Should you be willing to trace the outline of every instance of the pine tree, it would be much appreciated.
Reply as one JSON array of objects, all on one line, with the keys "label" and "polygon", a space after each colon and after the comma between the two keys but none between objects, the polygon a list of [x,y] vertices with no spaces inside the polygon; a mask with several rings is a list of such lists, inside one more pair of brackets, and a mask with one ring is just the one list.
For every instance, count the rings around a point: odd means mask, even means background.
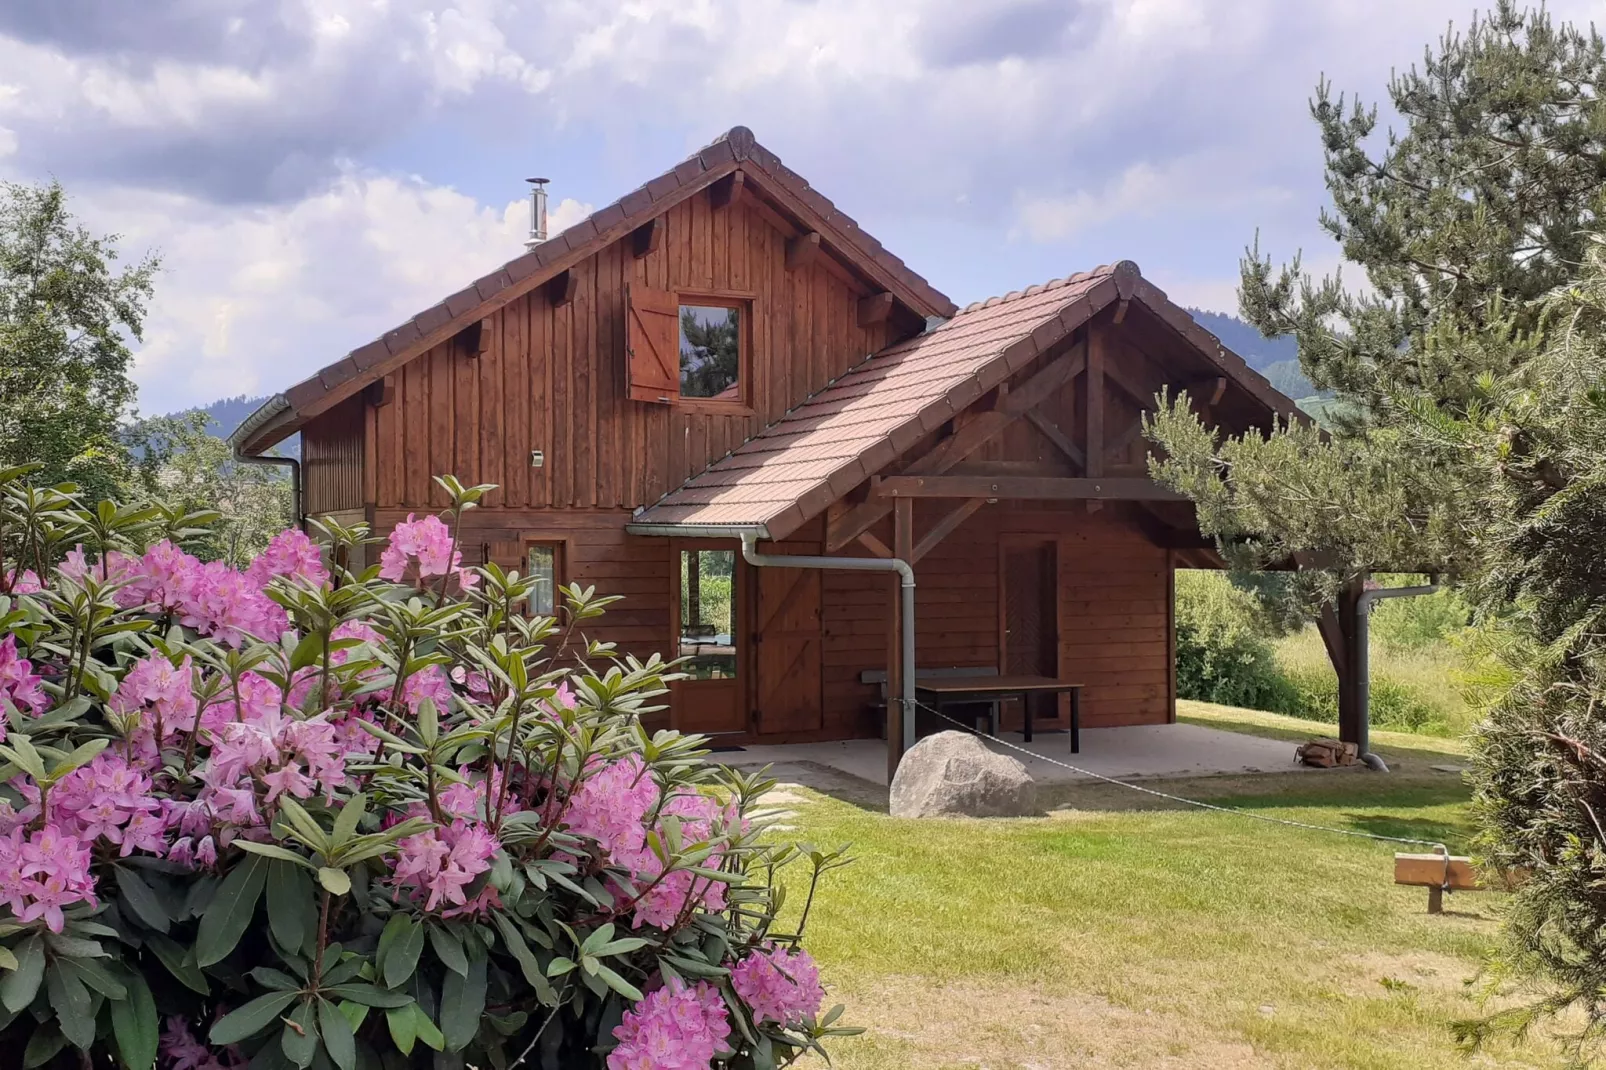
[{"label": "pine tree", "polygon": [[1349,291],[1338,277],[1312,281],[1294,264],[1276,271],[1255,247],[1245,259],[1240,297],[1243,314],[1268,335],[1294,335],[1302,369],[1316,386],[1336,390],[1342,415],[1329,434],[1303,424],[1225,441],[1197,418],[1186,398],[1164,398],[1150,431],[1165,456],[1151,465],[1155,477],[1194,498],[1202,528],[1246,568],[1295,557],[1324,565],[1333,584],[1377,570],[1446,572],[1499,637],[1512,681],[1474,737],[1476,807],[1486,864],[1527,875],[1506,920],[1503,970],[1549,983],[1545,1000],[1462,1027],[1468,1040],[1577,1005],[1588,1023],[1578,1042],[1583,1056],[1606,1029],[1606,715],[1606,461],[1606,220],[1601,219],[1606,178],[1606,49],[1598,32],[1554,25],[1542,11],[1520,11],[1508,0],[1460,34],[1447,34],[1418,69],[1393,79],[1389,96],[1404,125],[1373,152],[1377,114],[1319,87],[1311,108],[1321,132],[1332,204],[1321,220],[1369,286]]}]

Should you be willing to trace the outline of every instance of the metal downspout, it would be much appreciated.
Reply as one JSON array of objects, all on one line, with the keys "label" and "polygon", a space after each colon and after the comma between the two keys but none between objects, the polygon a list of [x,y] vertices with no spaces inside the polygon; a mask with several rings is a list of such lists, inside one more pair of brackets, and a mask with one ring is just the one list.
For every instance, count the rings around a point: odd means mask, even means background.
[{"label": "metal downspout", "polygon": [[1404,587],[1363,590],[1357,599],[1356,610],[1356,644],[1358,700],[1359,711],[1357,748],[1361,761],[1375,771],[1388,772],[1388,767],[1382,758],[1369,751],[1370,712],[1369,613],[1372,602],[1394,598],[1417,597],[1432,594],[1440,590],[1435,576],[1429,584]]},{"label": "metal downspout", "polygon": [[744,529],[740,534],[743,559],[755,567],[778,567],[897,572],[901,578],[901,693],[898,697],[901,712],[902,750],[906,754],[915,744],[915,580],[912,566],[903,559],[764,554],[757,551],[758,532]]}]

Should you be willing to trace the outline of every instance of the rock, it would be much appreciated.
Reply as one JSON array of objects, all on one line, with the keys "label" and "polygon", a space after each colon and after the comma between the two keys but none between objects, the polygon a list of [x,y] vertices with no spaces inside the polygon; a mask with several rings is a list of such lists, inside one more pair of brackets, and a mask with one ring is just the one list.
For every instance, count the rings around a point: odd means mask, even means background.
[{"label": "rock", "polygon": [[891,787],[890,807],[893,817],[971,816],[976,817],[1037,815],[1036,785],[1022,764],[1014,758],[991,751],[976,735],[958,731],[944,731],[921,739],[902,759]]}]

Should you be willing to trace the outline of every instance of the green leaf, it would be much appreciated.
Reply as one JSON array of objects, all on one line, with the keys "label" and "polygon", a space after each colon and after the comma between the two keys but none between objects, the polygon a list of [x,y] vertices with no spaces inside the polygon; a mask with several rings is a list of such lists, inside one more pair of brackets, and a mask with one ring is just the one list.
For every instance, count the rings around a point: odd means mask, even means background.
[{"label": "green leaf", "polygon": [[148,927],[160,933],[168,933],[172,920],[157,894],[138,872],[124,866],[115,866],[114,871],[122,902],[128,906],[135,917]]},{"label": "green leaf", "polygon": [[324,999],[318,1002],[318,1018],[325,1050],[340,1070],[356,1070],[357,1057],[352,1025],[338,1007]]},{"label": "green leaf", "polygon": [[556,993],[517,927],[505,915],[494,911],[491,916],[509,950],[517,961],[527,982],[537,990],[538,997],[545,1006],[554,1006],[557,1002]]},{"label": "green leaf", "polygon": [[195,946],[195,960],[198,966],[208,966],[221,961],[235,948],[251,921],[264,887],[268,865],[265,859],[254,855],[240,861],[228,874],[201,919]]},{"label": "green leaf", "polygon": [[316,632],[312,632],[300,640],[291,655],[290,664],[292,672],[311,666],[321,658],[323,647],[324,637]]},{"label": "green leaf", "polygon": [[38,1028],[30,1038],[24,1053],[22,1066],[27,1070],[43,1065],[57,1054],[66,1045],[66,1039],[58,1028]]},{"label": "green leaf", "polygon": [[110,739],[101,738],[89,741],[79,746],[50,769],[49,780],[58,780],[91,761],[110,744]]},{"label": "green leaf", "polygon": [[234,1044],[253,1036],[270,1026],[289,1006],[300,998],[300,992],[271,992],[258,997],[246,1003],[215,1023],[208,1034],[211,1044],[221,1046]]},{"label": "green leaf", "polygon": [[69,960],[58,959],[46,968],[46,985],[49,1001],[56,1014],[57,1023],[64,1036],[77,1047],[87,1051],[93,1044],[95,1033],[92,998]]},{"label": "green leaf", "polygon": [[639,1001],[643,998],[643,994],[614,970],[598,961],[590,971],[616,992],[632,1001]]},{"label": "green leaf", "polygon": [[10,970],[15,971],[19,965],[17,958],[9,948],[0,946],[0,969]]},{"label": "green leaf", "polygon": [[470,957],[468,976],[463,976],[449,971],[443,976],[439,1025],[448,1051],[460,1051],[470,1043],[477,1032],[484,1009],[487,988],[486,959],[483,953]]},{"label": "green leaf", "polygon": [[395,1008],[413,1002],[413,997],[409,994],[391,990],[368,984],[356,982],[331,986],[322,990],[343,1000],[366,1006],[385,1008]]},{"label": "green leaf", "polygon": [[259,843],[246,840],[236,840],[235,844],[250,853],[262,856],[273,860],[296,864],[310,870],[318,868],[309,859],[298,853],[274,844]]},{"label": "green leaf", "polygon": [[345,895],[350,893],[351,887],[351,879],[345,871],[331,867],[325,866],[318,869],[318,878],[323,887],[333,895]]},{"label": "green leaf", "polygon": [[415,1013],[418,1005],[410,1000],[405,1006],[388,1009],[386,1015],[387,1023],[392,1040],[398,1050],[404,1055],[410,1055],[417,1037],[417,1029]]},{"label": "green leaf", "polygon": [[574,961],[566,957],[559,956],[554,958],[547,966],[546,973],[548,977],[557,977],[573,971],[577,965]]},{"label": "green leaf", "polygon": [[292,952],[308,950],[317,928],[318,912],[313,884],[307,869],[284,860],[272,860],[269,865],[265,888],[269,926],[280,947]]},{"label": "green leaf", "polygon": [[355,835],[359,824],[366,811],[368,801],[366,795],[360,793],[353,796],[345,803],[335,821],[332,836],[333,843],[337,848]]},{"label": "green leaf", "polygon": [[165,936],[153,933],[146,936],[146,943],[172,975],[190,989],[202,995],[208,995],[210,991],[208,980],[195,963],[194,948],[188,948]]},{"label": "green leaf", "polygon": [[414,1004],[414,1023],[418,1038],[427,1046],[438,1052],[445,1050],[445,1039],[437,1025],[419,1005]]},{"label": "green leaf", "polygon": [[286,1058],[303,1070],[311,1066],[315,1058],[320,1037],[315,1017],[314,1003],[308,999],[295,1008],[286,1018],[280,1040],[280,1047]]},{"label": "green leaf", "polygon": [[461,940],[452,932],[438,925],[431,925],[428,929],[431,944],[438,959],[449,969],[465,977],[468,970],[468,962]]},{"label": "green leaf", "polygon": [[20,1012],[32,1002],[42,982],[45,963],[45,956],[42,940],[37,936],[31,936],[15,948],[18,966],[0,980],[0,1001],[9,1012]]},{"label": "green leaf", "polygon": [[396,988],[409,978],[416,967],[418,956],[422,948],[423,934],[419,925],[410,915],[398,912],[392,915],[381,934],[376,951],[375,964],[387,986]]},{"label": "green leaf", "polygon": [[98,959],[74,959],[72,963],[84,983],[110,1000],[120,1001],[127,999],[127,989],[120,979],[112,974]]},{"label": "green leaf", "polygon": [[127,999],[109,1001],[111,1021],[119,1058],[125,1070],[150,1070],[154,1065],[158,1049],[158,1015],[151,992],[144,978],[136,969],[123,970],[122,980],[127,991]]}]

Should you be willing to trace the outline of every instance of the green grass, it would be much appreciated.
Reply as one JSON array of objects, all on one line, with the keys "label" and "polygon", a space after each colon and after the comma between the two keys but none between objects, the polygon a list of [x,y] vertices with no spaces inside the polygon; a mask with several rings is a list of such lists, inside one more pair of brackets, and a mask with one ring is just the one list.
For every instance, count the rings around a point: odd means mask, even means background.
[{"label": "green grass", "polygon": [[[1427,916],[1424,891],[1392,884],[1392,845],[1287,828],[1199,810],[1109,808],[1095,801],[1039,819],[909,822],[805,790],[790,835],[828,846],[852,841],[855,864],[826,878],[809,922],[808,943],[852,1021],[870,1028],[864,1037],[838,1042],[835,1062],[848,1070],[919,1067],[1225,1066],[1398,1068],[1563,1065],[1544,1041],[1481,1055],[1469,1061],[1453,1046],[1449,1023],[1480,1012],[1468,987],[1494,934],[1498,895],[1466,894],[1450,899],[1450,914]],[[1460,754],[1451,741],[1379,733],[1378,745],[1408,768],[1401,776],[1347,771],[1192,783],[1188,789],[1251,811],[1350,829],[1446,840],[1459,849],[1467,840],[1466,790],[1458,776],[1429,768]],[[1312,734],[1310,722],[1188,703],[1184,719],[1217,727],[1295,738]]]},{"label": "green grass", "polygon": [[[1451,738],[1463,735],[1478,715],[1465,701],[1457,682],[1464,668],[1459,651],[1447,639],[1410,646],[1396,646],[1374,639],[1370,653],[1373,724]],[[1337,679],[1322,641],[1314,626],[1275,642],[1276,665],[1299,693],[1298,705],[1316,718],[1334,724],[1337,719]]]}]

